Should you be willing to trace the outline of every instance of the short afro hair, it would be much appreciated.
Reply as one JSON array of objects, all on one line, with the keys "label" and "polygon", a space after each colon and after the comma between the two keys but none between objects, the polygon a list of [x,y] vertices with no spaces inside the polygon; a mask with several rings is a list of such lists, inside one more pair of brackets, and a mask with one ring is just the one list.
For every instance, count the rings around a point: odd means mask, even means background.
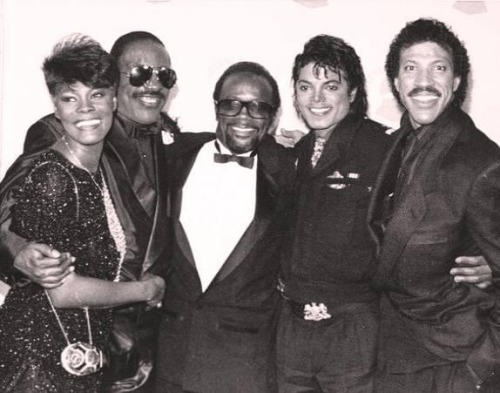
[{"label": "short afro hair", "polygon": [[467,95],[468,83],[468,76],[470,69],[469,57],[466,49],[464,45],[452,31],[451,29],[442,22],[431,18],[422,18],[408,23],[400,32],[391,43],[389,52],[386,59],[385,68],[386,72],[393,94],[398,99],[399,104],[403,106],[398,93],[395,87],[394,81],[398,74],[400,63],[400,57],[402,50],[406,49],[415,44],[426,42],[433,42],[437,44],[452,55],[453,67],[454,75],[461,78],[460,84],[454,95],[452,105],[461,106]]}]

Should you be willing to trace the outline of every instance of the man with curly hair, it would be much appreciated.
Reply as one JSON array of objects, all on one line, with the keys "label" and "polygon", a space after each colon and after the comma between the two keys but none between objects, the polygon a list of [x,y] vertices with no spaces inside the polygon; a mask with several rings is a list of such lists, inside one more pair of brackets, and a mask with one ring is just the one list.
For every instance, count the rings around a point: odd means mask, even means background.
[{"label": "man with curly hair", "polygon": [[[372,214],[370,224],[374,233],[384,233],[375,280],[376,284],[384,293],[381,305],[382,318],[377,391],[381,393],[462,393],[476,391],[500,392],[500,310],[497,297],[500,267],[500,148],[476,128],[472,120],[461,108],[467,92],[467,79],[470,67],[466,49],[449,27],[435,19],[419,19],[406,25],[393,41],[386,62],[386,72],[394,94],[405,111],[402,118],[399,134],[388,154],[374,188],[370,211],[379,213],[381,205],[392,206],[390,217]],[[486,292],[470,284],[455,282],[448,273],[457,256],[482,253],[492,269],[493,284]],[[397,180],[391,181],[390,173],[397,165],[401,166]]]}]

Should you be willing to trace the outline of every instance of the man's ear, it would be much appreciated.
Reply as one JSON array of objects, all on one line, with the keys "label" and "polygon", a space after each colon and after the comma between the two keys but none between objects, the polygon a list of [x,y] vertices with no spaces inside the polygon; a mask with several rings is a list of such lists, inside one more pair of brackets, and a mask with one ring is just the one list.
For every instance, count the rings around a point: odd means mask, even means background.
[{"label": "man's ear", "polygon": [[456,91],[460,85],[461,81],[461,77],[460,76],[456,76],[454,77],[453,86],[453,92],[457,92]]},{"label": "man's ear", "polygon": [[352,89],[349,93],[349,102],[352,103],[353,103],[356,97],[357,92],[357,88]]},{"label": "man's ear", "polygon": [[282,111],[281,107],[279,107],[270,122],[269,126],[267,130],[267,134],[274,135],[276,134],[276,131],[278,127],[282,112]]},{"label": "man's ear", "polygon": [[116,111],[117,107],[117,98],[115,95],[113,98],[113,112]]},{"label": "man's ear", "polygon": [[398,93],[400,92],[399,87],[399,80],[397,77],[393,79],[395,80],[393,81],[394,83],[395,88]]}]

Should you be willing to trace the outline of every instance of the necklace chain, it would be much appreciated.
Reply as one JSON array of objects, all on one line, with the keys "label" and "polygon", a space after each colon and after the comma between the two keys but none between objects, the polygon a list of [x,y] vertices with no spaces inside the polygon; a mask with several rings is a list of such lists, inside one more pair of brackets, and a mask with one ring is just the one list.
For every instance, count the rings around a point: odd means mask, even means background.
[{"label": "necklace chain", "polygon": [[[68,335],[62,323],[53,303],[51,298],[46,289],[45,288],[45,292],[48,299],[53,312],[54,313],[61,330],[64,336],[68,346],[71,345]],[[93,346],[93,340],[90,322],[88,307],[84,307],[83,309],[85,313],[87,323],[87,327],[89,339],[89,344]]]},{"label": "necklace chain", "polygon": [[[62,139],[65,145],[67,150],[74,159],[80,168],[81,168],[86,171],[89,175],[91,179],[96,186],[101,192],[101,194],[103,193],[103,189],[98,183],[95,178],[95,176],[81,161],[69,145],[69,144],[66,139],[66,135],[63,135],[61,139]],[[99,166],[99,173],[101,172]],[[101,174],[101,178],[103,179],[102,176]]]}]

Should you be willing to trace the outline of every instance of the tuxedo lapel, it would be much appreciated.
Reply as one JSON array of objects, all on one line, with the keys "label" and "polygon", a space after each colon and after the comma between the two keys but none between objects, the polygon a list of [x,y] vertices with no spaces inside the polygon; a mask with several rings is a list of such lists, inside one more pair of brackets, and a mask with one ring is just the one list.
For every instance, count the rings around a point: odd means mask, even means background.
[{"label": "tuxedo lapel", "polygon": [[182,258],[174,258],[178,266],[178,270],[183,274],[188,276],[190,283],[196,276],[197,288],[201,292],[201,282],[198,275],[194,258],[188,238],[180,221],[180,217],[182,206],[182,193],[184,185],[192,169],[197,156],[204,144],[213,140],[216,136],[211,133],[201,133],[199,134],[181,134],[177,136],[175,143],[166,147],[165,156],[166,154],[167,169],[165,175],[169,190],[169,199],[167,209],[168,214],[172,222],[172,226],[174,241]]},{"label": "tuxedo lapel", "polygon": [[257,242],[260,240],[265,233],[276,211],[279,188],[274,176],[276,170],[280,170],[274,167],[275,162],[272,162],[272,157],[266,157],[258,160],[256,193],[257,192],[255,215],[253,220],[211,283],[209,287],[221,281],[225,278],[238,266],[243,262]]}]

